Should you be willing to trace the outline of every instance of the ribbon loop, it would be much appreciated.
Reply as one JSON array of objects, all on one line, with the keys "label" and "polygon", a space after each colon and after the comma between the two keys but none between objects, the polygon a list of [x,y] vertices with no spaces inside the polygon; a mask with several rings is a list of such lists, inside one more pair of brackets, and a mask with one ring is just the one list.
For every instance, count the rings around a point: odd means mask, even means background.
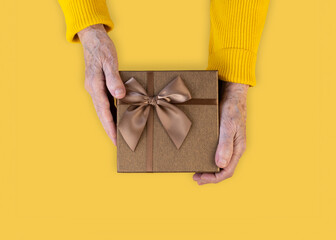
[{"label": "ribbon loop", "polygon": [[183,111],[182,111],[172,103],[180,103],[188,101],[192,98],[188,89],[180,76],[178,76],[170,82],[155,96],[149,96],[145,90],[137,80],[133,77],[125,82],[126,92],[126,96],[122,99],[120,101],[131,104],[124,113],[118,124],[118,129],[129,147],[134,151],[145,127],[148,118],[150,107],[154,107],[156,113],[162,125],[178,150],[180,148],[190,129],[192,123]]}]

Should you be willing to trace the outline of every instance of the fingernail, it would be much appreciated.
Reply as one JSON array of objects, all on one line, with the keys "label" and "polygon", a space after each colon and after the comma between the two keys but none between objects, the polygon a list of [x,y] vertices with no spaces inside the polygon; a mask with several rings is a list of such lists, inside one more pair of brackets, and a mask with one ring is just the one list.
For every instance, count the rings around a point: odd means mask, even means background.
[{"label": "fingernail", "polygon": [[119,89],[115,90],[115,94],[117,98],[118,97],[120,96],[124,93],[124,89],[122,88],[117,88]]}]

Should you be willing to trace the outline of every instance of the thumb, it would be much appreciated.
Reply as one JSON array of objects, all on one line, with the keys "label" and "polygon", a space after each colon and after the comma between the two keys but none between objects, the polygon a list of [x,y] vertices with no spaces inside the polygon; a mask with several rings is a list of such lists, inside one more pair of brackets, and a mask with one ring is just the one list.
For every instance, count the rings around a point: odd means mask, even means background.
[{"label": "thumb", "polygon": [[216,164],[219,168],[223,168],[226,167],[229,163],[231,159],[233,152],[233,136],[229,135],[227,135],[222,138],[220,138],[217,148],[215,158]]},{"label": "thumb", "polygon": [[103,69],[105,74],[106,82],[107,87],[112,96],[116,98],[120,99],[124,97],[126,93],[126,90],[123,82],[121,78],[119,73],[118,68],[113,67],[112,64],[108,63],[104,65]]}]

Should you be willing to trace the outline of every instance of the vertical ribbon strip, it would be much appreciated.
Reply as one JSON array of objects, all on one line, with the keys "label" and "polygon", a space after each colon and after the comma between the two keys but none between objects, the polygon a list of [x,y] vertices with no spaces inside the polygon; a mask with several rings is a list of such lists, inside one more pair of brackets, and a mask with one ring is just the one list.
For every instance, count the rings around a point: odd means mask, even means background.
[{"label": "vertical ribbon strip", "polygon": [[[155,96],[153,96],[153,76],[151,76],[152,72],[148,72],[148,79],[147,88],[152,93],[148,93],[134,77],[125,82],[126,92],[126,96],[119,101],[130,105],[124,113],[118,124],[118,129],[131,150],[134,152],[143,131],[147,122],[150,121],[150,125],[153,125],[153,119],[148,119],[150,115],[150,111],[154,108],[157,115],[164,128],[178,150],[180,148],[189,131],[192,124],[188,117],[178,107],[174,106],[174,103],[182,103],[191,99],[191,94],[179,75],[170,82]],[[150,128],[147,124],[147,129]]]}]

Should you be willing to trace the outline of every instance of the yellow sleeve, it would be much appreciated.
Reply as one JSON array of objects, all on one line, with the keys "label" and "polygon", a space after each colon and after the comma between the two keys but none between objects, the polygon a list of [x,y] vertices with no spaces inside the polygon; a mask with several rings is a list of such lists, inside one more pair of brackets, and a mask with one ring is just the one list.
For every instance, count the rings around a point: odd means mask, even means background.
[{"label": "yellow sleeve", "polygon": [[106,31],[110,31],[113,29],[114,25],[109,15],[108,10],[106,3],[106,0],[58,0],[64,14],[67,28],[66,33],[66,37],[67,41],[72,42],[79,42],[79,37],[78,39],[77,33],[83,29],[91,25],[98,24],[104,24]]},{"label": "yellow sleeve", "polygon": [[268,9],[269,0],[211,0],[210,7],[210,28],[209,51],[208,65],[207,70],[218,70],[219,79],[226,81],[245,84],[252,86],[256,85],[255,69],[258,47],[262,33]]}]

